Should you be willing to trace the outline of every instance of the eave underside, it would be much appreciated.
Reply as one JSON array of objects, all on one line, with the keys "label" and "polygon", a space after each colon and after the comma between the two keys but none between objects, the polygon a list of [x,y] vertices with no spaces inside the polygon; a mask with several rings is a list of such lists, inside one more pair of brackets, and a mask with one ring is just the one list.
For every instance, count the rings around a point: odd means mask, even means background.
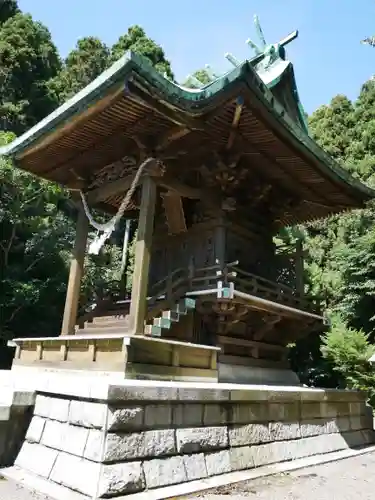
[{"label": "eave underside", "polygon": [[[16,165],[39,176],[71,188],[79,188],[96,193],[100,191],[99,182],[109,185],[120,182],[115,176],[130,180],[143,158],[153,154],[166,162],[168,178],[173,178],[193,188],[219,188],[227,196],[234,197],[243,196],[244,191],[249,194],[244,202],[251,204],[254,197],[261,197],[265,204],[279,203],[280,207],[275,217],[277,226],[290,225],[320,218],[349,209],[362,206],[371,196],[365,189],[361,190],[335,175],[290,132],[264,105],[259,97],[249,87],[249,82],[242,80],[228,86],[226,92],[208,102],[204,109],[197,106],[195,110],[185,111],[164,101],[162,95],[153,92],[142,82],[134,80],[128,83],[126,91],[119,88],[53,132],[50,132],[16,156]],[[129,186],[125,183],[117,189],[109,189],[107,197],[94,196],[95,204],[110,212],[116,210]],[[138,203],[134,200],[129,209],[136,209]],[[225,176],[232,178],[232,182],[225,182]]]}]

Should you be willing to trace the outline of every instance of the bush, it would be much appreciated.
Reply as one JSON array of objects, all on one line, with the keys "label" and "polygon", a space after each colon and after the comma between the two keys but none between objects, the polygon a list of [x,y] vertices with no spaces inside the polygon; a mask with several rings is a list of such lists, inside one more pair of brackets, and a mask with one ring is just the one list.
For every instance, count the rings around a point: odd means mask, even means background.
[{"label": "bush", "polygon": [[339,375],[344,384],[347,388],[363,390],[368,392],[370,404],[374,407],[375,401],[375,370],[369,361],[370,358],[374,352],[374,347],[368,342],[368,336],[363,331],[354,329],[347,326],[341,317],[337,315],[331,318],[332,324],[330,331],[323,336],[323,344],[321,348],[322,354],[325,359],[333,365],[333,368]]}]

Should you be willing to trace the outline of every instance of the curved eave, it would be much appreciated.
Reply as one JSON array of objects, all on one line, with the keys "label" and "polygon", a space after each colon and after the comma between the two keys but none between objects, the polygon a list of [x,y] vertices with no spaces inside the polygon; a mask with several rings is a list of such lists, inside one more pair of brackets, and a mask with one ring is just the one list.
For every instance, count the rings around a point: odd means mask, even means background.
[{"label": "curved eave", "polygon": [[282,87],[283,91],[288,93],[291,101],[295,107],[295,113],[297,118],[297,122],[308,135],[308,127],[303,106],[299,97],[295,76],[293,64],[289,61],[278,59],[270,68],[268,71],[258,72],[258,74],[267,87],[273,91],[279,86]]},{"label": "curved eave", "polygon": [[128,53],[120,59],[84,89],[27,132],[8,145],[0,148],[0,155],[12,157],[16,160],[35,148],[40,147],[44,140],[57,132],[73,119],[80,120],[94,106],[129,88],[134,95],[139,90],[146,91],[153,101],[164,107],[166,112],[176,110],[187,120],[191,117],[201,116],[217,107],[232,93],[234,88],[246,88],[252,101],[256,102],[262,121],[294,148],[324,176],[341,185],[342,189],[350,192],[359,205],[375,197],[375,191],[353,178],[327,154],[289,117],[284,108],[274,97],[271,91],[261,80],[250,63],[247,61],[200,90],[186,89],[167,79],[156,71],[150,64],[137,54]]}]

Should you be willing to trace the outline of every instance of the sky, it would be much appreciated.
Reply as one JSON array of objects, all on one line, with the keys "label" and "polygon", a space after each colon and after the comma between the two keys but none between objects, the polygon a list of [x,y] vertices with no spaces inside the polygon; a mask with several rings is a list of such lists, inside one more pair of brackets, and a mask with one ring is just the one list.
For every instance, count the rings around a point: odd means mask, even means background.
[{"label": "sky", "polygon": [[267,43],[276,43],[294,30],[299,29],[299,37],[287,46],[287,55],[294,65],[300,97],[306,111],[310,113],[323,104],[327,104],[336,94],[343,94],[353,100],[357,97],[362,84],[375,73],[375,48],[359,44],[361,39],[375,34],[375,0],[233,0],[229,3],[222,0],[183,0],[137,0],[132,2],[125,0],[18,0],[20,8],[48,27],[61,55],[66,56],[80,37],[96,36],[110,46],[132,25],[140,24],[148,35],[163,47],[178,81],[183,82],[187,75],[209,63],[215,74],[222,74],[231,68],[223,55],[228,51],[241,60],[252,57],[252,52],[245,42],[249,37],[256,41],[253,19],[254,13],[259,16]]}]

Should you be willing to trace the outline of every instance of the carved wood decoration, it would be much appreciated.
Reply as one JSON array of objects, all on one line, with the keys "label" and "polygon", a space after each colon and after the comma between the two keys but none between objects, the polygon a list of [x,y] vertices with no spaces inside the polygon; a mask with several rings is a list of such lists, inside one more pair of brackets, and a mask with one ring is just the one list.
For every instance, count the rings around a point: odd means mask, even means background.
[{"label": "carved wood decoration", "polygon": [[95,178],[91,182],[88,187],[90,189],[101,186],[122,178],[126,176],[131,172],[135,170],[138,162],[136,156],[124,156],[121,160],[111,163],[95,174]]}]

